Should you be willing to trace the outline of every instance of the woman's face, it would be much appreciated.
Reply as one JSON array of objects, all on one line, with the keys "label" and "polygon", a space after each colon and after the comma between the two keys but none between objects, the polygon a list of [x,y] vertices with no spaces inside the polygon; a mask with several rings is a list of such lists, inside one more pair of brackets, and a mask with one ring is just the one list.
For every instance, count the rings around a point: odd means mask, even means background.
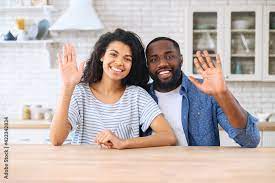
[{"label": "woman's face", "polygon": [[129,73],[132,65],[132,54],[131,50],[129,46],[119,41],[112,41],[108,46],[105,53],[101,59],[103,63],[103,78],[107,76],[109,78],[113,80],[121,80],[126,77]]}]

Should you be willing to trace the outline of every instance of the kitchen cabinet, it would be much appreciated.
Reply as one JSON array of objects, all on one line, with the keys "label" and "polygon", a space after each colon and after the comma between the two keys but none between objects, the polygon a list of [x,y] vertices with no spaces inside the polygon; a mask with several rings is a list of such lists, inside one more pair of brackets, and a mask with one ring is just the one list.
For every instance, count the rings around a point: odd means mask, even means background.
[{"label": "kitchen cabinet", "polygon": [[197,77],[201,77],[197,73],[193,61],[197,50],[207,50],[214,61],[217,53],[219,53],[223,58],[223,54],[224,40],[223,42],[224,32],[223,28],[224,22],[224,14],[222,6],[216,7],[211,7],[188,7],[186,10],[186,20],[185,29],[186,27],[185,34],[185,44],[184,51],[185,49],[184,60],[184,69],[185,73],[189,74],[193,74]]},{"label": "kitchen cabinet", "polygon": [[272,80],[274,81],[275,79],[275,6],[270,6],[268,7],[264,7],[263,15],[264,19],[263,24],[263,50],[263,63],[264,61],[263,68],[263,79],[267,81]]},{"label": "kitchen cabinet", "polygon": [[[40,29],[40,34],[45,34],[48,32],[43,32],[44,27],[47,27],[46,23],[42,24],[39,29],[38,24],[41,23],[41,20],[48,20],[50,23],[52,20],[52,15],[56,12],[55,8],[51,5],[39,6],[9,6],[0,6],[0,13],[1,21],[0,34],[7,34],[9,30],[16,36],[19,31],[13,27],[15,23],[18,18],[22,18],[24,20],[23,27],[25,27],[24,31],[29,32],[24,36],[29,35],[28,39],[36,39],[39,34],[38,30]],[[56,59],[57,51],[60,46],[58,42],[51,40],[41,40],[38,36],[39,40],[25,40],[7,41],[3,41],[1,36],[0,46],[3,50],[7,51],[12,50],[16,50],[18,53],[22,48],[26,49],[30,49],[27,52],[33,53],[33,49],[37,48],[41,48],[41,51],[45,50],[47,52],[49,63],[49,68],[56,68]]]},{"label": "kitchen cabinet", "polygon": [[[222,59],[223,70],[226,80],[235,81],[259,81],[264,79],[264,75],[269,72],[263,67],[264,63],[263,54],[264,43],[262,39],[263,34],[269,34],[263,31],[263,20],[268,19],[267,15],[263,16],[263,12],[264,6],[219,6],[188,8],[186,10],[186,20],[185,47],[184,51],[185,55],[184,71],[188,74],[196,74],[193,63],[194,54],[196,50],[208,50],[214,61],[217,53],[219,53]],[[269,59],[269,70],[273,71],[273,59]],[[273,30],[268,29],[269,33],[270,31],[273,37]],[[271,19],[273,20],[273,15],[271,11]],[[275,79],[273,76],[271,80]]]},{"label": "kitchen cabinet", "polygon": [[[50,124],[48,121],[40,120],[13,120],[9,122],[8,135],[8,143],[11,144],[49,144],[50,142],[49,136],[50,128],[49,130]],[[4,144],[4,125],[0,123],[0,144]],[[63,144],[67,144],[71,142],[71,137],[71,133]]]},{"label": "kitchen cabinet", "polygon": [[[8,143],[11,144],[47,144],[50,142],[49,139],[49,129],[9,129],[8,132],[9,137],[8,139]],[[0,129],[0,135],[1,133],[0,142],[3,143],[4,141],[3,136],[4,132],[3,129]]]}]

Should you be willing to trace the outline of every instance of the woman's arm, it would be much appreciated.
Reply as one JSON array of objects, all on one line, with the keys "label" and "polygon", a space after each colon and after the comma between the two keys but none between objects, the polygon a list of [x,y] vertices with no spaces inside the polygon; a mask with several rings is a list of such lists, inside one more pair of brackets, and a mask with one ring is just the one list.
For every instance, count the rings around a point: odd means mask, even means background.
[{"label": "woman's arm", "polygon": [[59,67],[62,79],[62,85],[61,95],[59,99],[56,111],[53,118],[51,127],[50,132],[50,140],[53,145],[62,145],[69,133],[72,127],[68,119],[68,112],[71,99],[75,86],[78,84],[83,74],[84,62],[80,65],[79,70],[77,67],[75,50],[73,46],[67,43],[63,48],[63,58],[60,53],[58,56]]},{"label": "woman's arm", "polygon": [[134,148],[154,147],[157,146],[166,146],[175,145],[176,143],[176,136],[175,136],[173,131],[164,117],[160,114],[153,120],[150,126],[155,133],[152,135],[144,137],[140,137],[124,140],[122,140],[115,136],[111,131],[107,130],[102,132],[97,135],[96,139],[96,143],[100,145],[103,145],[109,148],[121,149]]},{"label": "woman's arm", "polygon": [[74,86],[70,87],[69,86],[67,87],[62,87],[61,95],[59,98],[59,99],[56,111],[53,118],[50,131],[50,139],[52,144],[55,145],[62,145],[63,143],[66,139],[72,127],[71,126],[69,121],[68,120],[68,111],[71,98],[74,88]]}]

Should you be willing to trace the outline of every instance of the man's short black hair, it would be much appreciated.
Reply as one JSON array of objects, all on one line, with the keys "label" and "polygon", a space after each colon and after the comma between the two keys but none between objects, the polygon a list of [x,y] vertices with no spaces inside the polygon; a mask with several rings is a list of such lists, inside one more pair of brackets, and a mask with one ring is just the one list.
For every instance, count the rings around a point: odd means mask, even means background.
[{"label": "man's short black hair", "polygon": [[174,40],[170,38],[166,37],[158,37],[149,42],[146,48],[146,56],[148,53],[148,49],[151,44],[158,41],[162,40],[166,40],[172,42],[175,48],[178,50],[178,51],[180,55],[180,48],[178,43]]}]

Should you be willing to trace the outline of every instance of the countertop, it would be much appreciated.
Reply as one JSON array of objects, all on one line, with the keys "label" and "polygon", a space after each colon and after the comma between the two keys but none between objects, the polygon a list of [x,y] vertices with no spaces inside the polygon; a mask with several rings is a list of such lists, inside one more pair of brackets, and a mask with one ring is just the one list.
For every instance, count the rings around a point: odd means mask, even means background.
[{"label": "countertop", "polygon": [[[270,183],[275,181],[275,148],[250,148],[228,147],[181,147],[177,146],[121,150],[105,149],[92,145],[65,145],[61,146],[43,145],[10,145],[8,157],[9,163],[9,182],[84,182],[138,182],[199,182],[221,182],[225,183],[248,182],[246,183],[261,182]],[[4,166],[2,162],[0,166]],[[3,173],[0,177],[3,178]]]},{"label": "countertop", "polygon": [[[9,128],[16,129],[47,129],[49,128],[51,123],[49,121],[43,120],[10,120],[9,123]],[[275,122],[261,122],[257,124],[260,131],[275,131]],[[0,123],[0,129],[4,127],[4,124],[2,123]],[[223,130],[221,127],[220,130]]]}]

